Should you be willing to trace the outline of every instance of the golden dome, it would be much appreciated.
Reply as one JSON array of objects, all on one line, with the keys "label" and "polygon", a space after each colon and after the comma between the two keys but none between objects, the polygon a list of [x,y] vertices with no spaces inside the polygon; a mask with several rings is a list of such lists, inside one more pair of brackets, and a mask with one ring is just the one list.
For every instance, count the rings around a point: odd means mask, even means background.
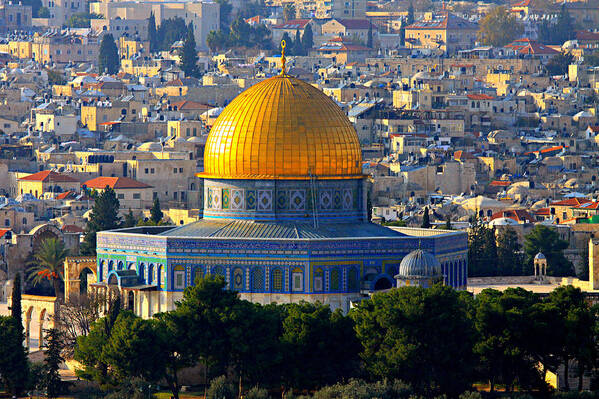
[{"label": "golden dome", "polygon": [[353,126],[341,109],[329,98],[318,89],[298,79],[285,75],[280,75],[258,83],[237,96],[223,111],[213,125],[206,142],[204,158],[204,172],[200,177],[234,179],[308,179],[313,176],[319,179],[352,178],[361,177],[361,153],[358,138]]}]

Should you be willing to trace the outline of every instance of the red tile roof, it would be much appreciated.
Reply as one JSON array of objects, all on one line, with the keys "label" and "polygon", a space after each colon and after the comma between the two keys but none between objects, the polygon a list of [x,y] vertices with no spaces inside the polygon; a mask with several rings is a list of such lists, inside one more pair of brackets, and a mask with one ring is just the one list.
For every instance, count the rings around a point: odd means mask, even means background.
[{"label": "red tile roof", "polygon": [[61,193],[57,196],[56,197],[57,200],[62,200],[66,199],[71,196],[74,196],[75,192],[71,191],[66,191],[62,193]]},{"label": "red tile roof", "polygon": [[550,209],[548,208],[540,208],[533,212],[537,215],[542,216],[550,216]]},{"label": "red tile roof", "polygon": [[599,41],[599,33],[595,32],[583,31],[576,31],[576,38],[577,40],[588,41]]},{"label": "red tile roof", "polygon": [[347,29],[351,29],[368,30],[371,26],[370,22],[366,19],[334,19],[342,25]]},{"label": "red tile roof", "polygon": [[33,181],[48,182],[77,182],[79,181],[69,176],[58,173],[53,171],[48,170],[39,172],[23,177],[17,180]]},{"label": "red tile roof", "polygon": [[108,186],[114,189],[132,189],[151,188],[152,186],[146,184],[126,177],[98,177],[87,181],[83,184],[89,188],[103,189]]},{"label": "red tile roof", "polygon": [[7,232],[12,231],[9,229],[0,229],[0,237],[4,237],[2,236],[6,235]]},{"label": "red tile roof", "polygon": [[472,154],[471,153],[466,151],[459,150],[454,153],[454,158],[455,160],[468,159],[476,159],[476,157]]},{"label": "red tile roof", "polygon": [[492,181],[489,185],[495,187],[506,187],[512,184],[510,183],[512,182],[506,181],[494,180],[496,181]]},{"label": "red tile roof", "polygon": [[563,200],[554,202],[549,205],[552,206],[560,206],[573,207],[577,207],[583,204],[592,202],[588,199],[584,198],[570,198]]},{"label": "red tile roof", "polygon": [[84,233],[85,230],[82,228],[78,226],[74,225],[64,225],[61,227],[61,231],[67,233]]},{"label": "red tile roof", "polygon": [[471,100],[493,100],[494,98],[494,97],[484,94],[471,94],[467,95],[467,98]]},{"label": "red tile roof", "polygon": [[185,101],[174,102],[176,103],[171,103],[172,110],[173,110],[176,106],[178,110],[208,110],[214,108],[213,106],[194,101],[184,100]]},{"label": "red tile roof", "polygon": [[312,20],[308,19],[294,19],[286,22],[282,24],[274,25],[273,24],[272,29],[304,29],[307,24]]},{"label": "red tile roof", "polygon": [[527,210],[523,209],[511,209],[509,210],[505,210],[494,213],[491,218],[493,220],[499,218],[507,218],[523,223],[531,223],[535,221],[533,217]]}]

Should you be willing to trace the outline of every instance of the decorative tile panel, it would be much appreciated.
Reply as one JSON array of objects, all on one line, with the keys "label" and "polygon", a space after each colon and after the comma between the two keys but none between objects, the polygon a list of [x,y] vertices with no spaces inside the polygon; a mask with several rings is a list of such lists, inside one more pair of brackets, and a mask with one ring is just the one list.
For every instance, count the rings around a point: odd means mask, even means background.
[{"label": "decorative tile panel", "polygon": [[232,189],[231,192],[231,209],[236,210],[240,210],[244,208],[244,192],[245,191],[241,190]]},{"label": "decorative tile panel", "polygon": [[339,190],[335,190],[334,192],[333,199],[333,203],[334,209],[341,209],[342,203],[341,193]]},{"label": "decorative tile panel", "polygon": [[277,191],[277,203],[276,205],[277,209],[283,210],[288,208],[287,197],[287,191],[283,190],[279,191]]},{"label": "decorative tile panel", "polygon": [[333,203],[332,202],[332,194],[331,190],[321,190],[319,193],[319,205],[321,209],[331,209]]},{"label": "decorative tile panel", "polygon": [[346,190],[343,190],[343,209],[351,209],[352,207],[352,190],[348,189],[344,189]]},{"label": "decorative tile panel", "polygon": [[258,206],[258,210],[272,210],[272,190],[258,190]]},{"label": "decorative tile panel", "polygon": [[224,188],[223,190],[222,188],[222,208],[225,209],[229,209],[230,205],[230,193],[229,195],[230,190],[228,188]]},{"label": "decorative tile panel", "polygon": [[303,190],[291,190],[290,193],[290,206],[289,206],[291,210],[304,210],[306,206],[306,198],[305,191]]},{"label": "decorative tile panel", "polygon": [[255,210],[256,208],[257,202],[256,191],[254,190],[247,190],[246,195],[246,209],[251,210]]}]

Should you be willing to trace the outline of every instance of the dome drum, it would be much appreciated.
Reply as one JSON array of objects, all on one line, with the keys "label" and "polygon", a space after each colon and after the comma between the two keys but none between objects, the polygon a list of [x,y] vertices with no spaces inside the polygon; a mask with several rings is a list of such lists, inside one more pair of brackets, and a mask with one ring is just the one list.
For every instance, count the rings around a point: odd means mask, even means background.
[{"label": "dome drum", "polygon": [[268,180],[234,179],[204,179],[204,219],[238,219],[265,222],[274,221],[327,222],[342,222],[363,221],[367,220],[365,192],[362,179],[313,181],[307,180]]}]

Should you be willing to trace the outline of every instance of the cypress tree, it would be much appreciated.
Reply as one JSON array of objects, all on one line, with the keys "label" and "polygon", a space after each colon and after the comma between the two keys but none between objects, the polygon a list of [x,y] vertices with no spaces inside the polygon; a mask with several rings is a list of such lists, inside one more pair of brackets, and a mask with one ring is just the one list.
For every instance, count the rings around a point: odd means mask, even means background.
[{"label": "cypress tree", "polygon": [[427,229],[431,227],[430,220],[429,211],[428,207],[425,207],[424,212],[423,219],[421,227],[423,228],[427,228]]},{"label": "cypress tree", "polygon": [[297,29],[296,32],[294,43],[294,54],[299,55],[303,55],[304,50],[303,48],[303,44],[301,38],[299,29]]},{"label": "cypress tree", "polygon": [[11,315],[18,323],[22,327],[23,326],[22,321],[22,314],[21,299],[22,295],[21,288],[21,276],[19,272],[17,272],[14,279],[12,291],[12,301],[10,311],[11,309]]},{"label": "cypress tree", "polygon": [[130,207],[128,214],[124,216],[126,217],[123,223],[124,228],[125,227],[133,227],[136,225],[136,221],[131,209]]},{"label": "cypress tree", "polygon": [[84,255],[95,255],[96,251],[96,232],[118,228],[120,224],[120,219],[118,215],[120,204],[113,189],[107,185],[103,192],[96,197],[87,225],[85,238],[81,250]]},{"label": "cypress tree", "polygon": [[183,47],[181,51],[181,59],[182,69],[184,72],[186,77],[198,76],[198,68],[197,63],[198,61],[198,57],[196,49],[196,44],[193,31],[193,27],[190,23],[186,36]]},{"label": "cypress tree", "polygon": [[59,373],[59,369],[64,360],[61,355],[63,344],[62,335],[58,329],[54,328],[45,331],[46,333],[46,342],[45,347],[46,349],[44,361],[44,373],[43,384],[46,389],[47,397],[50,398],[56,398],[62,392],[62,381]]},{"label": "cypress tree", "polygon": [[104,35],[101,42],[99,51],[98,62],[98,68],[100,75],[106,72],[109,74],[116,74],[119,70],[120,63],[117,46],[116,47],[115,41],[111,33],[109,33]]},{"label": "cypress tree", "polygon": [[445,229],[447,230],[451,230],[453,229],[451,223],[451,216],[448,214],[446,218]]},{"label": "cypress tree", "polygon": [[154,52],[157,51],[157,31],[155,17],[153,12],[152,11],[149,18],[148,29],[148,36],[150,44],[150,52]]},{"label": "cypress tree", "polygon": [[157,196],[154,200],[154,201],[153,205],[150,211],[151,217],[150,216],[151,221],[157,224],[163,219],[163,213],[161,210],[160,202]]},{"label": "cypress tree", "polygon": [[414,7],[412,2],[411,1],[407,12],[407,19],[406,21],[407,25],[414,23]]},{"label": "cypress tree", "polygon": [[306,28],[305,28],[303,37],[302,38],[304,54],[308,55],[314,44],[313,39],[313,32],[310,24],[307,24]]},{"label": "cypress tree", "polygon": [[372,25],[370,22],[369,26],[367,38],[367,46],[368,48],[372,48],[373,46],[373,32]]}]

